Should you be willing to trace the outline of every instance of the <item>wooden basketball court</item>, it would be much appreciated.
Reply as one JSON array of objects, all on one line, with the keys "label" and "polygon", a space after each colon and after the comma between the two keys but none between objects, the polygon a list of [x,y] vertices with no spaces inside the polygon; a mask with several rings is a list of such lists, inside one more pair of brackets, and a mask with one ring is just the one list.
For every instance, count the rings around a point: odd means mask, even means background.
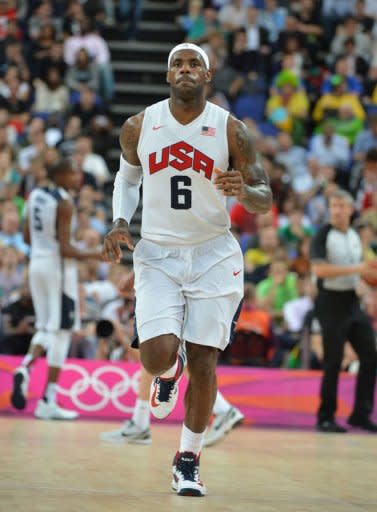
[{"label": "wooden basketball court", "polygon": [[221,443],[202,452],[201,475],[207,486],[208,496],[204,498],[186,498],[176,496],[170,488],[170,468],[179,438],[179,427],[161,424],[153,425],[153,442],[150,446],[132,445],[110,445],[100,441],[98,436],[101,431],[116,428],[118,424],[80,421],[75,423],[49,422],[3,416],[0,420],[0,512],[151,512],[168,511],[323,512],[377,512],[377,486],[376,482],[377,436],[350,434],[334,436],[305,431],[262,430],[242,427],[234,431]]}]

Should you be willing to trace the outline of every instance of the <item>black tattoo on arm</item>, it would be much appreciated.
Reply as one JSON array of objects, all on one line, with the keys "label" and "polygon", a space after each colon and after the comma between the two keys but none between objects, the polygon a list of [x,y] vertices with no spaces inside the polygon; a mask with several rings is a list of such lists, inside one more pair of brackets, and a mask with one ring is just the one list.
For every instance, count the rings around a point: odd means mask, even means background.
[{"label": "black tattoo on arm", "polygon": [[238,122],[235,126],[235,133],[236,141],[239,152],[239,158],[241,164],[241,159],[244,160],[244,164],[245,166],[255,160],[255,154],[252,141],[251,134],[247,130],[246,126]]},{"label": "black tattoo on arm", "polygon": [[119,139],[122,152],[124,159],[131,164],[136,165],[141,165],[137,153],[137,149],[144,113],[143,112],[135,116],[130,117],[122,126],[120,135]]},{"label": "black tattoo on arm", "polygon": [[269,178],[261,165],[257,160],[252,137],[246,126],[240,121],[230,116],[228,127],[228,134],[230,154],[232,160],[233,168],[241,173],[245,184],[244,189],[244,194],[239,199],[247,210],[256,212],[265,213],[271,208],[272,200],[272,194],[269,182]]}]

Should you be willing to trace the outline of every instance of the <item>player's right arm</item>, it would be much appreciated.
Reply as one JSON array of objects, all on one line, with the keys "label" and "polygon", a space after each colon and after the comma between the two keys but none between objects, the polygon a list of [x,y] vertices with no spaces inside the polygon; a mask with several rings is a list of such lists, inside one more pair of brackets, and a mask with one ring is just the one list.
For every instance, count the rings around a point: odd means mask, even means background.
[{"label": "player's right arm", "polygon": [[127,119],[123,125],[121,129],[119,140],[121,148],[123,158],[132,165],[140,166],[139,158],[137,152],[137,148],[139,140],[140,134],[141,129],[144,116],[144,111],[138,114]]},{"label": "player's right arm", "polygon": [[122,255],[120,244],[123,243],[131,250],[135,247],[129,229],[129,223],[136,210],[139,200],[139,192],[142,175],[142,170],[137,150],[144,113],[143,111],[137,115],[131,117],[123,124],[119,138],[122,153],[120,160],[120,167],[115,178],[114,184],[113,201],[113,227],[110,232],[106,235],[104,242],[103,252],[104,260],[120,262]]},{"label": "player's right arm", "polygon": [[61,200],[58,205],[57,214],[57,236],[60,248],[60,253],[63,258],[70,258],[78,260],[93,259],[102,259],[102,255],[101,251],[86,251],[80,250],[71,244],[71,223],[73,212],[73,206],[69,200]]},{"label": "player's right arm", "polygon": [[22,232],[23,230],[23,238],[25,243],[29,245],[30,245],[31,241],[30,232],[29,217],[27,213],[24,219],[23,226]]}]

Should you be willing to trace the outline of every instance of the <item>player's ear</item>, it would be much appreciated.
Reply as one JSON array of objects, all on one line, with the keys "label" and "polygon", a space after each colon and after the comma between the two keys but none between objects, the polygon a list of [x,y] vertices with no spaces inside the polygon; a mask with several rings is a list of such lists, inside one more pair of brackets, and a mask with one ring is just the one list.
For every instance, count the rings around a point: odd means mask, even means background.
[{"label": "player's ear", "polygon": [[212,74],[210,70],[208,70],[207,72],[206,70],[205,79],[206,83],[207,83],[211,82],[212,76]]},{"label": "player's ear", "polygon": [[166,82],[170,84],[169,73],[169,71],[167,71],[166,76]]}]

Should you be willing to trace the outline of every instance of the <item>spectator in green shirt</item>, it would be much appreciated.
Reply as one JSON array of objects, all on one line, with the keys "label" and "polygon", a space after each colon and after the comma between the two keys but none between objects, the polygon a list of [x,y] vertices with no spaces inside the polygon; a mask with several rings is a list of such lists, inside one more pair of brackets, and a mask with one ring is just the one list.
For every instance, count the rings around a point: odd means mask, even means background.
[{"label": "spectator in green shirt", "polygon": [[304,218],[304,212],[301,208],[297,207],[289,214],[287,225],[279,229],[279,236],[284,246],[290,255],[293,257],[297,256],[298,247],[301,241],[304,239],[312,236],[314,232],[312,227],[306,224]]},{"label": "spectator in green shirt", "polygon": [[284,354],[288,355],[290,350],[295,346],[297,340],[293,338],[287,330],[285,325],[283,311],[284,305],[288,302],[298,297],[298,292],[297,275],[289,272],[288,260],[284,257],[276,256],[270,265],[269,276],[258,284],[256,290],[256,302],[258,307],[268,312],[273,320],[274,346],[275,344],[273,355],[270,363],[272,367],[280,367],[284,362]]},{"label": "spectator in green shirt", "polygon": [[269,277],[260,282],[257,286],[256,291],[257,302],[258,306],[268,311],[273,317],[276,324],[282,324],[283,318],[283,308],[285,303],[298,297],[297,282],[297,275],[289,272],[288,260],[276,257],[271,263],[269,273]]}]

